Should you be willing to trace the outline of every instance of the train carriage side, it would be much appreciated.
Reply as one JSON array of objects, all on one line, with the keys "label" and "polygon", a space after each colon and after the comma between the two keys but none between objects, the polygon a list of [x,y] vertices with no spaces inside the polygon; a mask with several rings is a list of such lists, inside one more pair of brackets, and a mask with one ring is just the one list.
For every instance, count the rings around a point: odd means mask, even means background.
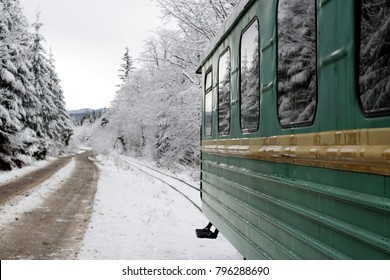
[{"label": "train carriage side", "polygon": [[293,0],[242,0],[206,53],[198,70],[203,76],[201,147],[201,195],[203,212],[214,226],[248,259],[390,259],[390,43],[390,3],[382,0]]}]

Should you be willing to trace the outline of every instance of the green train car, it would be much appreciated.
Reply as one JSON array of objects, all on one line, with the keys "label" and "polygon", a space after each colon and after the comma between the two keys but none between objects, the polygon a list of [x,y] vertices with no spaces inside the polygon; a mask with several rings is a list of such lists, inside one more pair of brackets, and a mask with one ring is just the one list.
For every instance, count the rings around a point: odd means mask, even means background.
[{"label": "green train car", "polygon": [[[198,73],[202,75],[201,184],[202,210],[211,223],[205,229],[196,230],[199,237],[215,237],[219,230],[246,259],[390,259],[390,0],[241,0],[201,59]],[[210,229],[211,224],[218,230],[213,233]]]}]

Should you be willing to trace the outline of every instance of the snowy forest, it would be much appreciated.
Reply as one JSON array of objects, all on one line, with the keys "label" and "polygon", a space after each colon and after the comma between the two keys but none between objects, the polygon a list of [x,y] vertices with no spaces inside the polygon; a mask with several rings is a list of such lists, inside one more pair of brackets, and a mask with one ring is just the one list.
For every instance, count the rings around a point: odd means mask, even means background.
[{"label": "snowy forest", "polygon": [[77,134],[80,142],[86,142],[97,152],[102,154],[109,153],[113,147],[119,152],[133,156],[141,156],[148,157],[156,161],[159,165],[170,168],[178,164],[183,166],[196,166],[199,161],[199,143],[201,88],[201,77],[195,73],[198,64],[200,55],[214,37],[238,1],[234,0],[211,1],[207,0],[154,0],[164,15],[163,21],[170,23],[170,28],[161,28],[155,31],[153,36],[146,41],[142,55],[135,59],[128,53],[128,49],[124,49],[123,57],[123,64],[119,66],[119,74],[122,82],[110,107],[102,118],[103,122],[96,122],[88,128],[76,128],[82,132]]},{"label": "snowy forest", "polygon": [[30,162],[31,158],[42,159],[49,155],[58,155],[62,153],[67,145],[72,135],[72,123],[65,106],[63,94],[60,84],[60,80],[53,65],[54,59],[52,54],[46,52],[43,44],[44,38],[40,32],[41,25],[38,12],[36,22],[30,25],[23,13],[19,1],[11,0],[0,0],[0,57],[1,61],[0,68],[0,170],[9,170],[17,166],[19,167]]},{"label": "snowy forest", "polygon": [[[10,169],[28,162],[31,157],[41,159],[48,155],[60,155],[69,143],[83,143],[92,147],[96,153],[106,154],[113,150],[127,155],[147,157],[168,168],[177,164],[197,166],[199,162],[199,143],[201,88],[201,77],[195,73],[201,53],[210,43],[239,0],[152,0],[162,11],[164,24],[146,40],[140,57],[133,57],[125,46],[118,56],[123,62],[118,67],[121,83],[110,106],[99,119],[86,122],[81,126],[74,127],[65,107],[60,81],[55,69],[53,55],[46,52],[38,14],[36,22],[30,25],[24,16],[18,0],[0,0],[0,169]],[[278,63],[278,112],[282,125],[294,126],[312,121],[317,101],[316,92],[315,0],[296,1],[279,0],[278,9],[278,61],[284,63]],[[363,108],[368,111],[389,109],[389,89],[389,2],[384,0],[367,0],[363,2],[361,27],[362,35],[360,49],[361,63],[359,72],[360,97]],[[243,63],[242,75],[243,111],[251,114],[241,116],[242,127],[248,131],[256,130],[258,125],[259,105],[259,85],[258,81],[259,69],[258,36],[249,29],[245,33],[241,56]],[[221,59],[227,70],[219,72],[222,91],[219,104],[220,133],[228,134],[230,114],[227,105],[230,101],[230,53],[226,52]],[[254,21],[253,30],[258,31],[258,23]]]}]

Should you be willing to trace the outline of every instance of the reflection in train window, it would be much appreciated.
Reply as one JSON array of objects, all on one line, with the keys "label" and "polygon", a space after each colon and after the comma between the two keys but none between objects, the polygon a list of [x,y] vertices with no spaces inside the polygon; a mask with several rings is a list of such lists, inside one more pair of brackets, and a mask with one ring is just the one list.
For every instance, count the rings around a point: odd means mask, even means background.
[{"label": "reflection in train window", "polygon": [[223,135],[228,135],[230,128],[230,104],[231,76],[230,71],[231,67],[230,58],[230,48],[219,58],[218,73],[218,80],[219,78],[218,87],[218,121],[219,133]]},{"label": "reflection in train window", "polygon": [[312,123],[314,118],[317,104],[316,60],[316,10],[315,0],[279,0],[278,11],[278,71],[277,75],[278,81],[278,114],[280,122],[282,126],[291,126],[306,125]]},{"label": "reflection in train window", "polygon": [[205,85],[205,101],[204,108],[205,106],[204,114],[204,118],[205,134],[209,137],[212,133],[212,71],[210,71],[206,74]]},{"label": "reflection in train window", "polygon": [[390,1],[386,0],[362,0],[361,5],[360,34],[360,44],[359,85],[359,96],[361,105],[366,113],[374,113],[376,114],[390,111],[390,23],[389,19],[390,15]]},{"label": "reflection in train window", "polygon": [[240,71],[240,100],[241,122],[241,128],[244,133],[254,132],[258,130],[260,107],[259,105],[260,99],[259,95],[260,91],[259,87],[260,75],[259,68],[260,64],[259,43],[259,26],[256,18],[244,32],[241,37],[240,54],[240,65],[241,63]]}]

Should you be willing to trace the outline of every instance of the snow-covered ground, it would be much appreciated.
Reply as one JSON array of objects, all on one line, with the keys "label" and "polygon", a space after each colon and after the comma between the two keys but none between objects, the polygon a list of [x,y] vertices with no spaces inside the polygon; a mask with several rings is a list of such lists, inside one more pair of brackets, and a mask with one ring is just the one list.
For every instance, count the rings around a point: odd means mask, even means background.
[{"label": "snow-covered ground", "polygon": [[[242,275],[238,276],[216,275],[219,267],[225,268],[234,267],[248,267],[256,269],[260,266],[268,266],[272,279],[329,279],[336,275],[358,279],[365,279],[388,274],[389,267],[387,261],[365,262],[346,261],[337,262],[313,261],[309,266],[304,261],[253,261],[237,262],[243,258],[221,234],[216,240],[196,239],[195,229],[206,225],[208,221],[195,206],[178,193],[160,181],[153,178],[141,171],[126,164],[126,158],[115,156],[97,158],[101,176],[98,185],[92,217],[85,236],[78,251],[77,258],[90,261],[53,262],[31,261],[4,262],[4,271],[1,276],[5,279],[21,279],[36,276],[40,279],[83,279],[87,278],[102,279],[122,279],[125,268],[162,268],[207,268],[207,274],[200,277],[204,279],[239,279],[252,279],[260,277],[259,275]],[[38,206],[44,195],[54,191],[57,180],[64,180],[74,167],[74,162],[70,162],[35,190],[38,190],[13,202],[12,216],[17,216],[17,211],[26,211]],[[31,167],[0,174],[0,184],[17,178],[50,162],[42,162]],[[197,277],[191,276],[168,276],[173,279],[187,279]],[[0,226],[7,226],[8,219],[4,216],[0,221]],[[150,279],[145,276],[130,276],[135,279]],[[194,260],[189,262],[175,260]],[[196,260],[215,260],[206,262]],[[94,260],[105,260],[105,262],[98,262]],[[122,260],[114,262],[106,260]],[[154,279],[160,278],[151,275]]]},{"label": "snow-covered ground", "polygon": [[132,167],[112,158],[101,158],[98,164],[101,170],[101,174],[96,195],[93,215],[78,255],[79,259],[157,259],[161,260],[172,259],[195,259],[199,260],[212,259],[242,259],[242,257],[228,241],[220,234],[216,240],[197,239],[195,233],[195,229],[204,227],[208,222],[201,212],[185,198],[165,184]]},{"label": "snow-covered ground", "polygon": [[[123,156],[113,155],[103,157],[99,156],[97,161],[100,171],[100,177],[94,203],[94,210],[84,239],[81,245],[76,258],[94,260],[168,260],[177,259],[186,260],[231,259],[242,260],[243,258],[227,240],[220,234],[216,240],[198,239],[195,234],[195,229],[205,227],[208,221],[198,209],[180,194],[162,182],[129,165]],[[30,191],[28,195],[19,196],[0,208],[0,226],[4,227],[13,219],[24,212],[28,212],[39,206],[50,193],[55,190],[58,182],[66,179],[71,173],[76,164],[72,161],[40,186]],[[0,172],[0,185],[19,178],[50,163],[51,161],[37,162],[31,166],[7,172]],[[182,185],[182,191],[200,206],[199,194],[188,186]],[[192,177],[185,174],[179,176],[189,182]],[[197,180],[192,180],[191,184],[198,186]]]}]

